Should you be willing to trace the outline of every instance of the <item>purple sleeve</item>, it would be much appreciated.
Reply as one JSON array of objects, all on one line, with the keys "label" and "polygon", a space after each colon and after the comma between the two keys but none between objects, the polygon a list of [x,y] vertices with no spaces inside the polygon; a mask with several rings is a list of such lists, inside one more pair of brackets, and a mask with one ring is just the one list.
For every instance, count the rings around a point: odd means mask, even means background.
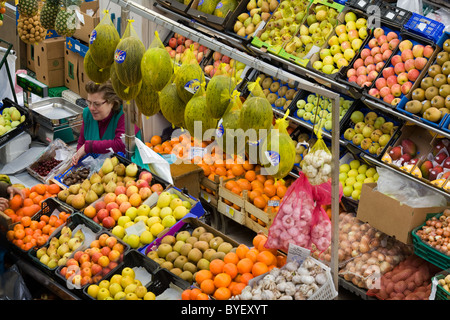
[{"label": "purple sleeve", "polygon": [[108,149],[112,148],[116,153],[119,152],[125,153],[125,145],[120,137],[125,133],[125,120],[123,114],[119,119],[115,133],[115,138],[112,140],[101,140],[95,141],[91,140],[86,142],[86,153],[107,153]]},{"label": "purple sleeve", "polygon": [[80,133],[78,140],[77,146],[77,150],[82,146],[83,146],[84,143],[85,145],[84,129],[84,121],[81,126]]}]

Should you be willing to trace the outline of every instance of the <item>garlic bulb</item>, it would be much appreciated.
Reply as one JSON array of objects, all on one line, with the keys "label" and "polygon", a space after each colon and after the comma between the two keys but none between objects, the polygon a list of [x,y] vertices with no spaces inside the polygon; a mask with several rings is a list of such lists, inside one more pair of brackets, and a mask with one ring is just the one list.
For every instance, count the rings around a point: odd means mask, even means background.
[{"label": "garlic bulb", "polygon": [[278,300],[293,300],[293,297],[289,295],[285,295],[281,296]]},{"label": "garlic bulb", "polygon": [[299,275],[310,275],[310,274],[309,270],[303,267],[299,267],[296,272]]},{"label": "garlic bulb", "polygon": [[263,290],[263,292],[261,294],[261,299],[264,300],[273,300],[275,299],[275,295],[274,295],[273,291],[269,290]]},{"label": "garlic bulb", "polygon": [[285,269],[292,272],[296,270],[297,270],[298,266],[299,267],[297,262],[293,261],[291,261],[287,263],[286,262]]},{"label": "garlic bulb", "polygon": [[277,284],[276,289],[282,292],[284,292],[286,288],[287,284],[287,282],[283,281],[285,282],[281,282]]},{"label": "garlic bulb", "polygon": [[308,285],[312,284],[315,280],[315,278],[311,276],[303,275],[302,277],[301,275],[300,282]]},{"label": "garlic bulb", "polygon": [[303,267],[307,269],[309,269],[315,266],[317,264],[309,257],[307,258],[306,258],[302,264]]},{"label": "garlic bulb", "polygon": [[287,282],[286,284],[285,291],[286,295],[288,295],[293,296],[297,291],[294,284],[291,282]]},{"label": "garlic bulb", "polygon": [[315,277],[315,281],[318,285],[322,286],[321,285],[325,284],[327,279],[325,274],[323,271],[322,273],[318,273]]}]

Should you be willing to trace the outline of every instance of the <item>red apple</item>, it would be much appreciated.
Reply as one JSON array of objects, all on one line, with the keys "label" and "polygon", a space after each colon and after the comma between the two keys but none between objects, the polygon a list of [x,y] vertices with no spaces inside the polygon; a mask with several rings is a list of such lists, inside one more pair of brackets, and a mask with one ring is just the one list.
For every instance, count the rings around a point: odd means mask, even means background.
[{"label": "red apple", "polygon": [[429,45],[426,45],[423,50],[423,56],[426,58],[430,58],[432,55],[434,51],[433,47]]},{"label": "red apple", "polygon": [[383,68],[385,64],[385,62],[380,62],[376,64],[376,68],[374,69],[378,72],[382,72],[381,71]]},{"label": "red apple", "polygon": [[382,74],[385,79],[386,79],[390,76],[395,75],[395,72],[393,67],[388,67],[384,69],[383,68]]},{"label": "red apple", "polygon": [[394,55],[391,60],[391,64],[395,67],[395,65],[402,62],[402,59],[400,55]]},{"label": "red apple", "polygon": [[432,181],[437,179],[439,174],[443,172],[443,168],[440,166],[436,166],[432,168],[431,168],[429,172],[428,178],[431,182]]},{"label": "red apple", "polygon": [[187,39],[183,36],[179,35],[177,39],[177,43],[178,45],[182,45],[186,40]]},{"label": "red apple", "polygon": [[124,186],[116,186],[116,188],[114,192],[116,195],[117,197],[120,194],[126,194],[126,187]]},{"label": "red apple", "polygon": [[94,209],[95,208],[97,212],[101,210],[101,209],[105,209],[106,207],[106,203],[102,200],[97,201],[94,205]]},{"label": "red apple", "polygon": [[374,97],[379,98],[380,98],[380,93],[378,89],[374,88],[373,88],[371,89],[370,89],[368,93],[370,93],[368,94]]},{"label": "red apple", "polygon": [[384,61],[383,56],[383,54],[381,53],[377,53],[374,57],[374,63],[376,64],[380,62],[383,62]]},{"label": "red apple", "polygon": [[356,74],[356,70],[353,68],[349,68],[351,69],[348,69],[347,73],[347,77],[350,78],[351,76],[355,76]]},{"label": "red apple", "polygon": [[419,57],[414,60],[414,67],[419,70],[422,70],[425,66],[427,62],[427,59],[423,57]]},{"label": "red apple", "polygon": [[408,76],[406,72],[404,72],[400,73],[397,77],[397,82],[402,85],[403,84],[407,82],[408,80]]},{"label": "red apple", "polygon": [[106,207],[106,211],[107,209],[109,213],[112,209],[116,208],[119,208],[119,205],[115,202],[109,202]]},{"label": "red apple", "polygon": [[[353,68],[357,70],[359,67],[364,66],[364,62],[363,58],[359,58],[357,59],[356,59],[353,65]],[[366,58],[368,56],[367,54]],[[369,50],[368,48],[367,50]]]},{"label": "red apple", "polygon": [[213,60],[217,61],[221,61],[220,60],[222,56],[223,55],[219,52],[215,51],[213,54]]},{"label": "red apple", "polygon": [[365,66],[363,66],[359,67],[356,71],[358,77],[360,75],[365,75],[367,74],[367,70]]},{"label": "red apple", "polygon": [[152,173],[150,173],[150,172],[145,170],[140,173],[138,178],[144,180],[148,182],[148,184],[151,184],[151,182],[153,178]]},{"label": "red apple", "polygon": [[384,61],[387,61],[391,55],[392,55],[393,51],[389,49],[388,49],[384,51],[382,56]]},{"label": "red apple", "polygon": [[377,40],[380,46],[381,46],[386,43],[388,43],[387,37],[386,35],[382,35],[378,37]]},{"label": "red apple", "polygon": [[380,48],[382,55],[386,50],[390,50],[389,47],[389,43],[383,43]]},{"label": "red apple", "polygon": [[387,95],[391,94],[391,91],[389,87],[384,87],[380,89],[380,96],[381,98],[385,98]]},{"label": "red apple", "polygon": [[223,63],[225,63],[229,64],[231,59],[229,56],[223,55],[221,60],[222,60]]},{"label": "red apple", "polygon": [[350,82],[355,82],[356,84],[357,78],[357,77],[358,76],[354,75],[348,78],[349,83]]},{"label": "red apple", "polygon": [[378,74],[379,73],[375,71],[371,71],[370,73],[369,71],[368,77],[368,81],[372,82],[377,78]]},{"label": "red apple", "polygon": [[413,53],[411,49],[405,49],[401,54],[402,61],[405,62],[409,59],[414,59],[414,57]]},{"label": "red apple", "polygon": [[377,40],[373,38],[373,39],[370,40],[368,44],[371,49],[378,46],[378,44]]},{"label": "red apple", "polygon": [[143,200],[147,199],[152,193],[151,189],[149,188],[151,187],[144,187],[139,189],[139,194]]},{"label": "red apple", "polygon": [[373,56],[373,58],[376,54],[381,53],[381,48],[378,46],[374,47],[371,49],[371,56]]},{"label": "red apple", "polygon": [[447,157],[447,153],[443,152],[442,152],[438,154],[437,154],[434,159],[435,162],[439,164],[442,164]]},{"label": "red apple", "polygon": [[415,68],[415,60],[413,59],[407,59],[409,60],[405,61],[404,66],[406,71],[408,72],[413,69]]},{"label": "red apple", "polygon": [[360,86],[363,86],[364,83],[368,81],[367,75],[359,75],[357,78],[357,79],[356,83]]},{"label": "red apple", "polygon": [[396,33],[392,31],[390,33],[389,31],[387,35],[386,35],[388,43],[389,42],[394,39],[398,39],[398,37],[397,33]]},{"label": "red apple", "polygon": [[378,90],[381,90],[382,88],[387,86],[386,79],[381,77],[379,78],[375,81],[375,85]]},{"label": "red apple", "polygon": [[401,96],[402,92],[401,91],[401,85],[397,83],[398,84],[394,84],[391,88],[391,93],[395,96],[393,97],[397,97]]},{"label": "red apple", "polygon": [[401,63],[397,63],[394,67],[394,71],[398,76],[401,73],[406,71],[405,68],[404,63],[400,62]]},{"label": "red apple", "polygon": [[399,83],[398,82],[397,76],[393,75],[391,76],[389,76],[386,81],[387,86],[390,88],[395,84]]},{"label": "red apple", "polygon": [[[367,57],[371,55],[371,50],[367,48],[364,48],[361,52],[361,59],[363,59],[363,60]],[[355,62],[356,64],[356,61]]]},{"label": "red apple", "polygon": [[413,46],[412,51],[413,54],[415,58],[419,57],[423,57],[424,47],[424,46],[420,44],[417,44]]},{"label": "red apple", "polygon": [[408,94],[411,89],[412,85],[413,84],[409,81],[407,82],[406,82],[401,86],[401,90],[404,95]]},{"label": "red apple", "polygon": [[93,266],[97,263],[98,263],[98,259],[103,255],[101,252],[96,252],[92,254],[91,260],[94,264],[91,266],[91,270]]},{"label": "red apple", "polygon": [[383,98],[383,101],[389,104],[391,104],[395,97],[391,94],[389,94]]},{"label": "red apple", "polygon": [[169,43],[168,43],[171,48],[174,49],[176,48],[177,44],[177,39],[173,37],[171,39],[170,37]]},{"label": "red apple", "polygon": [[374,64],[375,60],[374,62],[374,57],[372,56],[368,56],[364,61],[364,65],[367,66],[371,64]]},{"label": "red apple", "polygon": [[108,216],[104,218],[101,222],[103,226],[104,227],[108,229],[112,228],[114,227],[116,223],[113,217],[109,216]]},{"label": "red apple", "polygon": [[106,209],[100,209],[97,213],[96,217],[97,217],[100,222],[102,222],[104,218],[107,218],[105,217],[109,216],[109,211]]},{"label": "red apple", "polygon": [[408,80],[412,81],[412,82],[416,81],[416,80],[418,77],[420,73],[419,70],[415,69],[410,70],[407,74]]},{"label": "red apple", "polygon": [[378,27],[379,28],[375,28],[373,32],[374,37],[378,39],[381,36],[385,34],[384,30],[383,29]]},{"label": "red apple", "polygon": [[448,157],[444,160],[443,167],[445,167],[443,168],[450,169],[450,157]]},{"label": "red apple", "polygon": [[367,73],[368,74],[373,71],[376,71],[376,66],[375,64],[371,64],[366,67]]},{"label": "red apple", "polygon": [[400,41],[399,39],[393,39],[389,41],[389,47],[392,51],[393,50],[399,45]]}]

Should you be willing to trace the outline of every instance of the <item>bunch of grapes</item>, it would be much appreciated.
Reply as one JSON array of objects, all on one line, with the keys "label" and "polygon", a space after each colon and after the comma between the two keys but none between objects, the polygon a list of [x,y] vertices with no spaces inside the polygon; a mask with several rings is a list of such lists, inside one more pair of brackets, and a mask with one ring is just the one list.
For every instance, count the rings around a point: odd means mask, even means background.
[{"label": "bunch of grapes", "polygon": [[45,177],[49,174],[51,170],[57,166],[58,164],[62,162],[61,160],[57,160],[53,158],[49,159],[47,159],[39,161],[32,169],[38,174],[43,177]]}]

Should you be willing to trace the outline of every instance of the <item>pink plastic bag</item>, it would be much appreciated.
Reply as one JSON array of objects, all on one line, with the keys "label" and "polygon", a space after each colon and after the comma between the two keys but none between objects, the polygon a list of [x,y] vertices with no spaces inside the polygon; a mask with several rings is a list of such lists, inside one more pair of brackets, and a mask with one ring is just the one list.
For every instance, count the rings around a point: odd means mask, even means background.
[{"label": "pink plastic bag", "polygon": [[[331,222],[322,206],[331,203],[331,181],[313,187],[304,173],[300,173],[300,175],[288,189],[282,201],[278,212],[273,223],[269,228],[268,239],[265,245],[268,248],[277,249],[288,252],[289,242],[307,249],[311,249],[313,243],[319,251],[323,251],[327,249],[331,242]],[[342,195],[342,186],[340,189],[340,198]]]}]

